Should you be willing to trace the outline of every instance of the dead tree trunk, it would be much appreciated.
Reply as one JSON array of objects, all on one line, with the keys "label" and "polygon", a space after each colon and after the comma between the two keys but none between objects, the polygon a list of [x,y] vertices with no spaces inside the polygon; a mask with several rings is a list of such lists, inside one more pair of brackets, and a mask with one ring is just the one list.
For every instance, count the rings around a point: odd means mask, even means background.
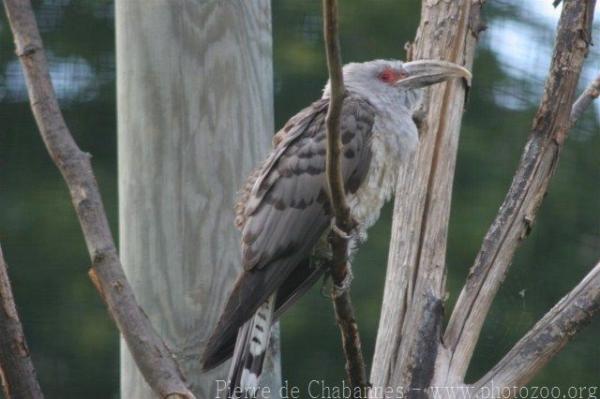
[{"label": "dead tree trunk", "polygon": [[[122,260],[139,302],[176,357],[197,398],[214,398],[216,379],[226,379],[227,364],[207,374],[201,374],[200,355],[240,266],[239,235],[234,226],[233,201],[243,178],[267,151],[273,131],[273,109],[270,2],[266,0],[247,2],[220,2],[121,0],[116,2],[120,235],[120,244]],[[136,368],[126,347],[122,346],[121,356],[122,398],[146,398],[153,397]]]},{"label": "dead tree trunk", "polygon": [[[432,387],[447,387],[443,390],[436,389],[434,396],[452,398],[464,395],[467,388],[474,395],[482,394],[506,397],[506,387],[511,397],[517,395],[517,388],[527,383],[600,309],[600,285],[598,266],[534,326],[493,369],[473,385],[465,385],[464,378],[483,323],[519,243],[527,237],[556,167],[569,129],[585,107],[596,97],[597,81],[574,103],[576,86],[589,47],[595,0],[573,0],[563,3],[550,70],[530,135],[511,186],[495,220],[485,238],[445,331],[442,327],[446,267],[445,262],[446,239],[459,127],[464,103],[464,90],[455,84],[433,89],[425,102],[426,116],[421,131],[421,145],[413,165],[403,173],[398,185],[392,233],[392,239],[381,320],[371,378],[375,388],[402,387],[407,397],[427,397]],[[410,52],[416,58],[441,58],[471,66],[477,36],[481,29],[479,12],[483,1],[424,1],[421,22],[416,41]]]},{"label": "dead tree trunk", "polygon": [[[426,116],[420,130],[420,145],[413,161],[402,171],[398,180],[396,198],[402,198],[395,204],[391,243],[384,298],[371,375],[371,382],[375,388],[400,385],[416,395],[419,389],[427,387],[432,379],[438,352],[446,274],[445,263],[447,230],[451,199],[451,195],[461,120],[464,107],[466,87],[462,81],[454,81],[429,88],[426,104]],[[414,44],[410,46],[409,53],[413,59],[443,59],[471,68],[479,25],[479,12],[482,2],[469,0],[449,1],[423,1],[420,24]]]}]

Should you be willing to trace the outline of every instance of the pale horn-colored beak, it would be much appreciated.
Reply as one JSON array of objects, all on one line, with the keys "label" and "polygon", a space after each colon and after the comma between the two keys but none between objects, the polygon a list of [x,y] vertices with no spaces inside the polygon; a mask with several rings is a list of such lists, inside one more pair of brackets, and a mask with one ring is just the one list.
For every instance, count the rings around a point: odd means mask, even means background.
[{"label": "pale horn-colored beak", "polygon": [[437,60],[419,60],[405,63],[404,62],[403,67],[409,76],[397,81],[395,85],[398,87],[403,87],[408,89],[412,89],[424,87],[449,80],[453,78],[464,78],[470,87],[472,75],[467,69],[459,65],[450,62]]}]

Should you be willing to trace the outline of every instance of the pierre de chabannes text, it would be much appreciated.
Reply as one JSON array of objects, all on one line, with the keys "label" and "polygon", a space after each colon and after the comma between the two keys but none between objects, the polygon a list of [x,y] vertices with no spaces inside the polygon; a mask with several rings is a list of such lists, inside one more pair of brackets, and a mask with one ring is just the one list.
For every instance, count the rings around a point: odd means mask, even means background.
[{"label": "pierre de chabannes text", "polygon": [[[423,389],[428,392],[430,398],[437,399],[443,399],[451,397],[457,399],[508,399],[512,398],[523,399],[598,399],[597,394],[600,386],[551,386],[547,385],[539,386],[532,385],[523,387],[494,386],[493,380],[491,384],[476,391],[470,386],[434,386]],[[257,386],[257,394],[264,399],[272,398],[291,399],[346,399],[361,398],[360,388],[354,389],[343,381],[336,385],[332,385],[322,380],[313,379],[303,386],[294,385],[285,380],[280,388],[273,388],[266,386]],[[406,388],[389,386],[384,388],[380,387],[370,387],[369,394],[369,399],[404,399],[408,394]],[[227,380],[217,380],[217,399],[227,399]],[[421,390],[418,388],[411,388],[411,390]]]}]

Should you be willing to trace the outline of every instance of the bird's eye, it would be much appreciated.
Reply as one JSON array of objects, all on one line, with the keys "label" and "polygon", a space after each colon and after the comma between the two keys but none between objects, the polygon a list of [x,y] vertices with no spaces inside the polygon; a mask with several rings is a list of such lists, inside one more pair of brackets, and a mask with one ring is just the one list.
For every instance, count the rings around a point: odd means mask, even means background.
[{"label": "bird's eye", "polygon": [[407,75],[391,68],[386,68],[380,73],[378,77],[382,82],[390,84],[393,84],[399,80],[404,78]]}]

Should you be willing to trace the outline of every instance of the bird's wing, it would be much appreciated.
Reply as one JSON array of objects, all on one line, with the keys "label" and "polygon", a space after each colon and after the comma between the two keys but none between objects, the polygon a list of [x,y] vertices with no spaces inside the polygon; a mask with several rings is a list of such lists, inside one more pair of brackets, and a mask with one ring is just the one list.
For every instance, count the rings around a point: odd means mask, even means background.
[{"label": "bird's wing", "polygon": [[[326,131],[325,120],[329,100],[323,99],[304,110],[286,124],[279,144],[254,183],[246,209],[247,221],[242,232],[242,261],[244,270],[266,267],[282,256],[287,258],[289,253],[307,255],[329,222],[329,208],[325,172],[326,150]],[[358,97],[349,97],[343,103],[340,128],[343,149],[342,156],[342,174],[348,192],[355,192],[366,174],[371,158],[370,144],[374,119],[374,110],[368,102]]]},{"label": "bird's wing", "polygon": [[276,161],[281,157],[292,141],[296,139],[303,134],[316,117],[327,110],[328,103],[328,99],[322,99],[315,102],[310,106],[302,110],[288,121],[281,130],[276,133],[273,138],[273,149],[264,162],[252,171],[249,175],[238,194],[235,207],[235,225],[242,231],[248,218],[248,213],[255,209],[260,199],[256,194],[258,188],[269,174],[271,169]]},{"label": "bird's wing", "polygon": [[[242,262],[244,270],[238,279],[215,331],[209,342],[209,352],[206,360],[210,360],[211,354],[224,345],[231,345],[238,328],[251,317],[258,307],[277,290],[300,262],[310,256],[312,249],[330,224],[330,215],[325,176],[326,142],[325,119],[329,100],[324,99],[303,110],[288,122],[275,138],[276,147],[252,179],[251,189],[247,193],[243,207],[242,252]],[[365,100],[355,96],[348,96],[344,101],[341,117],[342,161],[342,172],[347,192],[356,192],[367,173],[371,156],[370,144],[375,114],[373,107]]]}]

